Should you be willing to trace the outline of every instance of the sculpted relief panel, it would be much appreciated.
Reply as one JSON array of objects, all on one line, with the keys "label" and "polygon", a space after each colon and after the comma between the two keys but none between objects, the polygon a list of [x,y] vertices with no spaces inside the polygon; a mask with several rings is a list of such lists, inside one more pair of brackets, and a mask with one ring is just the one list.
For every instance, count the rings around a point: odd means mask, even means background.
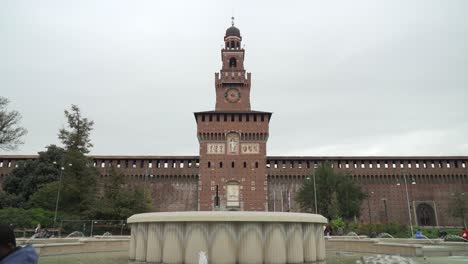
[{"label": "sculpted relief panel", "polygon": [[244,154],[259,154],[260,152],[260,147],[259,143],[245,143],[241,144],[241,153]]},{"label": "sculpted relief panel", "polygon": [[229,133],[226,138],[227,138],[226,143],[207,143],[207,154],[225,154],[236,155],[240,153],[243,154],[260,154],[260,143],[245,143],[239,144],[239,135],[236,133]]},{"label": "sculpted relief panel", "polygon": [[223,143],[208,143],[207,146],[207,154],[225,154],[225,144]]}]

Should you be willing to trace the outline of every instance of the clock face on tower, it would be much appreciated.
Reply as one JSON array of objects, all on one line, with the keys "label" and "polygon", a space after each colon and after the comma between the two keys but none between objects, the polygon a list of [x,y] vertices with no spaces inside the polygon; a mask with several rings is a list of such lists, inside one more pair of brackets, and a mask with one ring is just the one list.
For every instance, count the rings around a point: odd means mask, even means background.
[{"label": "clock face on tower", "polygon": [[231,87],[231,88],[226,89],[224,96],[227,101],[231,103],[235,103],[239,101],[241,97],[241,96],[240,92],[238,88]]}]

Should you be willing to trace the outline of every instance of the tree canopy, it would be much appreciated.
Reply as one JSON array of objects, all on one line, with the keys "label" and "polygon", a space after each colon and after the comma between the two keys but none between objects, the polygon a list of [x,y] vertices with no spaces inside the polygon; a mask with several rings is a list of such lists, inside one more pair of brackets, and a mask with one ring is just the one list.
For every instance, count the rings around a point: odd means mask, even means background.
[{"label": "tree canopy", "polygon": [[466,229],[467,226],[466,217],[468,214],[468,195],[465,193],[459,192],[455,192],[457,193],[454,193],[450,200],[449,205],[449,211],[452,217],[456,218],[460,220]]},{"label": "tree canopy", "polygon": [[296,197],[296,200],[304,211],[313,213],[315,211],[314,194],[314,184],[313,177],[315,177],[318,213],[321,214],[330,219],[334,219],[340,217],[344,219],[351,219],[356,216],[359,216],[361,204],[366,195],[356,183],[352,179],[349,175],[334,171],[329,162],[324,162],[317,169],[315,175],[310,175],[303,183]]},{"label": "tree canopy", "polygon": [[94,122],[82,117],[81,112],[78,106],[72,105],[70,110],[65,110],[64,112],[68,122],[68,129],[63,128],[59,132],[58,136],[64,145],[66,150],[71,150],[78,151],[84,154],[89,153],[89,149],[93,146],[90,139],[90,133],[92,130]]},{"label": "tree canopy", "polygon": [[7,193],[18,196],[22,202],[26,202],[30,197],[34,193],[41,187],[46,184],[57,180],[59,176],[60,172],[58,163],[63,160],[65,152],[63,149],[54,145],[47,146],[46,151],[39,152],[39,157],[36,159],[19,162],[17,167],[12,170],[11,174],[7,177],[3,183],[3,190]]},{"label": "tree canopy", "polygon": [[12,150],[17,149],[18,145],[23,144],[22,137],[27,134],[27,130],[19,125],[21,118],[21,114],[17,111],[8,111],[7,108],[9,102],[8,98],[0,97],[0,149],[7,150]]},{"label": "tree canopy", "polygon": [[151,197],[148,191],[145,187],[129,186],[125,180],[125,176],[120,172],[112,168],[108,178],[104,184],[103,193],[102,197],[96,200],[94,208],[94,217],[100,219],[125,219],[134,214],[147,212],[151,210],[152,206]]},{"label": "tree canopy", "polygon": [[[97,168],[93,164],[93,160],[86,156],[92,146],[90,136],[94,123],[81,115],[81,111],[76,105],[72,105],[71,110],[65,110],[65,115],[67,119],[67,129],[60,129],[59,138],[63,144],[64,148],[53,145],[48,146],[45,151],[39,153],[39,158],[20,162],[3,183],[3,191],[0,191],[0,208],[18,207],[39,208],[51,211],[55,210],[58,194],[60,194],[58,201],[58,211],[68,216],[74,216],[84,219],[125,219],[133,214],[151,211],[152,205],[149,192],[144,187],[128,186],[123,174],[113,169],[98,193],[97,179],[99,175]],[[16,209],[10,212],[21,212]]]}]

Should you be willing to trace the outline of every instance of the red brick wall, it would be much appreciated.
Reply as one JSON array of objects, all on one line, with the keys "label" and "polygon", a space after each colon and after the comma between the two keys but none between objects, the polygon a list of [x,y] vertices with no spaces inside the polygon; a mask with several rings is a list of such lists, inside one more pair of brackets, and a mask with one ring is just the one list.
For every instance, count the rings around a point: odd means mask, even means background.
[{"label": "red brick wall", "polygon": [[[448,204],[453,192],[468,192],[468,157],[267,157],[265,167],[249,172],[250,161],[247,169],[243,169],[243,158],[235,159],[239,167],[231,171],[235,176],[244,175],[243,189],[250,187],[250,193],[243,196],[243,200],[255,202],[264,195],[268,195],[268,210],[299,211],[294,201],[294,196],[301,183],[308,175],[312,175],[313,164],[328,160],[332,161],[334,168],[340,171],[347,172],[369,193],[370,212],[373,223],[391,222],[408,223],[409,221],[403,174],[407,175],[409,197],[413,220],[415,224],[415,205],[420,201],[434,202],[439,225],[460,225],[448,214]],[[198,168],[199,156],[95,156],[95,165],[101,173],[100,179],[105,180],[111,166],[116,168],[120,160],[120,169],[126,175],[130,185],[149,185],[156,211],[198,210],[198,197],[208,196],[211,204],[211,178],[205,182],[207,188],[200,188],[199,175],[208,158]],[[0,156],[0,184],[16,165],[18,161],[36,158],[37,156],[5,156]],[[369,222],[369,207],[366,199],[362,206],[360,221]],[[255,182],[255,191],[251,190],[252,183],[248,180],[256,177],[260,175]],[[267,174],[267,193],[265,193],[265,180],[260,174]],[[229,175],[218,178],[216,172],[213,177],[226,181]],[[253,210],[260,207],[245,207],[246,210]],[[223,159],[211,159],[215,164]],[[385,209],[383,199],[386,199],[387,213]],[[377,162],[381,163],[381,168],[377,169]],[[425,161],[428,168],[422,168]],[[385,162],[390,165],[385,169]],[[416,184],[411,184],[413,177]],[[421,166],[416,168],[417,161]],[[399,167],[402,160],[403,168]],[[349,168],[345,168],[347,161]],[[371,169],[369,163],[374,164]],[[395,160],[395,168],[392,167]],[[434,160],[434,168],[431,167]],[[397,182],[402,183],[398,187]],[[411,168],[407,167],[411,163]]]}]

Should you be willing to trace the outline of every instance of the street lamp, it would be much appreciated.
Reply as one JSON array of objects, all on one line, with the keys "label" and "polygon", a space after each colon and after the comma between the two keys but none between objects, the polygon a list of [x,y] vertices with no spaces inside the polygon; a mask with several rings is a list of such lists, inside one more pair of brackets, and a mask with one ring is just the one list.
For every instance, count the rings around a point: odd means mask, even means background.
[{"label": "street lamp", "polygon": [[[408,211],[410,226],[411,233],[411,237],[413,237],[414,232],[413,231],[412,219],[410,207],[409,197],[407,183],[406,176],[407,175],[403,174],[403,178],[404,180],[406,193],[407,203]],[[416,183],[413,177],[412,180],[411,184],[413,185],[417,184]],[[400,186],[400,182],[397,182],[397,186]]]},{"label": "street lamp", "polygon": [[[313,169],[313,179],[314,195],[314,200],[315,210],[315,214],[319,213],[318,212],[317,205],[317,199],[316,184],[315,175],[315,171],[318,167],[318,164],[314,164]],[[308,180],[310,180],[310,177],[305,178]]]},{"label": "street lamp", "polygon": [[370,224],[372,224],[371,212],[370,203],[370,198],[371,194],[375,194],[374,193],[372,190],[369,194],[369,191],[367,187],[368,193],[367,202],[368,206],[368,210],[369,220]]},{"label": "street lamp", "polygon": [[[58,208],[59,201],[60,195],[61,185],[62,175],[64,168],[62,165],[60,168],[59,180],[59,184],[57,194],[55,210],[54,217],[54,221],[53,226],[55,229],[56,224]],[[58,163],[55,161],[52,163],[56,165]],[[69,162],[68,166],[72,166],[71,162],[70,164]]]}]

